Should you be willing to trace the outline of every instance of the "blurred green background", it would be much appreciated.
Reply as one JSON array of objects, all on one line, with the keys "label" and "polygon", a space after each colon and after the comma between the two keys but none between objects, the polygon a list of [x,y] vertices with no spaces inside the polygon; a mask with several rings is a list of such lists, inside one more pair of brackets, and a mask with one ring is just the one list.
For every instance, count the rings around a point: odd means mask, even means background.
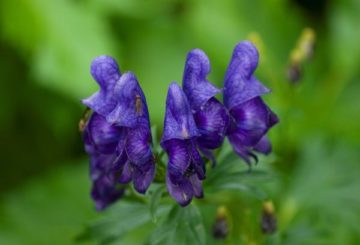
[{"label": "blurred green background", "polygon": [[[152,123],[161,129],[167,85],[172,81],[181,82],[186,53],[193,48],[202,48],[208,55],[212,65],[210,80],[220,87],[234,46],[241,40],[249,39],[255,42],[262,54],[256,74],[274,92],[264,97],[282,121],[270,133],[275,153],[258,164],[267,166],[279,176],[266,187],[275,205],[279,226],[275,240],[254,236],[249,227],[258,228],[259,218],[232,221],[247,224],[232,232],[239,235],[241,244],[275,243],[280,244],[360,244],[360,27],[360,0],[255,0],[251,1],[229,0],[63,0],[56,1],[36,0],[1,0],[0,5],[0,150],[1,161],[0,182],[0,244],[72,244],[86,223],[102,215],[95,212],[89,194],[88,165],[77,126],[83,110],[80,100],[96,91],[97,86],[88,72],[91,60],[102,53],[114,56],[118,61],[122,72],[130,70],[136,74],[147,97]],[[316,35],[315,51],[312,58],[301,64],[301,79],[295,84],[289,82],[286,73],[289,68],[290,57],[305,27],[314,28]],[[254,205],[243,209],[255,214],[261,212],[261,202]],[[209,211],[202,214],[205,221],[211,223],[216,213]],[[133,241],[130,237],[126,244],[140,244],[141,237]]]}]

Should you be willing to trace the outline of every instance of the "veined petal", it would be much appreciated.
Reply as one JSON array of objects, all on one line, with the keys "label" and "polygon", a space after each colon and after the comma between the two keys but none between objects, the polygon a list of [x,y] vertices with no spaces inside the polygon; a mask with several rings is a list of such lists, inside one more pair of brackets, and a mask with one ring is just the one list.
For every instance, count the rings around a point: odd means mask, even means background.
[{"label": "veined petal", "polygon": [[91,180],[95,181],[96,180],[98,179],[103,175],[111,172],[114,167],[116,163],[116,155],[114,154],[101,154],[97,153],[95,154],[91,154],[90,157],[90,174]]},{"label": "veined petal", "polygon": [[229,116],[225,107],[215,98],[211,98],[201,109],[194,114],[194,118],[201,136],[197,140],[200,147],[210,149],[215,149],[221,146],[223,142],[229,123]]},{"label": "veined petal", "polygon": [[118,183],[125,184],[129,183],[132,179],[132,167],[130,161],[127,161],[123,167],[123,168],[118,179],[117,178]]},{"label": "veined petal", "polygon": [[138,166],[139,166],[148,162],[151,157],[152,159],[152,152],[150,147],[151,141],[151,134],[150,130],[146,127],[137,127],[128,130],[127,140],[126,145],[126,152],[130,161],[134,164]]},{"label": "veined petal", "polygon": [[189,180],[191,184],[193,189],[193,193],[195,197],[200,198],[202,198],[204,196],[203,191],[201,180],[199,179],[197,175],[191,175],[189,178]]},{"label": "veined petal", "polygon": [[193,188],[189,180],[184,177],[177,183],[173,183],[171,180],[172,178],[168,175],[171,175],[167,171],[166,180],[167,189],[170,195],[182,206],[186,206],[191,202],[193,195]]},{"label": "veined petal", "polygon": [[[119,140],[125,137],[122,128],[116,127],[108,123],[105,118],[101,114],[93,113],[90,118],[87,125],[86,129],[86,133],[87,141],[91,142],[94,146],[98,152],[105,154],[109,154],[114,152]],[[87,149],[90,150],[92,149]]]},{"label": "veined petal", "polygon": [[189,101],[189,103],[193,111],[198,111],[209,99],[213,97],[221,91],[210,83],[206,78],[210,71],[210,63],[208,58],[206,54],[202,50],[198,49],[194,49],[188,53],[187,59],[185,65],[183,81],[183,89]]},{"label": "veined petal", "polygon": [[179,139],[183,140],[192,138],[198,136],[197,128],[192,114],[190,108],[189,104],[185,95],[181,88],[174,82],[170,84],[167,97],[166,103],[166,107],[164,125],[164,129],[162,138],[161,143],[163,145],[165,141],[173,139]]},{"label": "veined petal", "polygon": [[191,157],[189,153],[189,150],[188,141],[187,141],[175,139],[167,141],[164,144],[164,148],[166,151],[169,157],[168,167],[168,171],[171,175],[172,179],[172,182],[177,183],[181,177],[185,174],[189,167],[191,162]]},{"label": "veined petal", "polygon": [[198,178],[202,180],[205,179],[205,173],[206,169],[205,168],[205,164],[201,156],[196,148],[195,143],[194,143],[190,145],[191,160],[191,164],[196,173],[198,177]]},{"label": "veined petal", "polygon": [[102,116],[106,116],[115,106],[116,102],[113,96],[114,91],[114,87],[116,83],[120,78],[121,74],[118,66],[116,61],[112,57],[103,55],[105,56],[100,56],[94,59],[91,65],[91,73],[93,77],[100,86],[100,90],[91,96],[87,98],[82,101],[83,103],[94,111],[102,115]]},{"label": "veined petal", "polygon": [[237,73],[242,73],[245,77],[250,78],[250,77],[254,72],[258,64],[259,58],[259,54],[257,49],[254,44],[249,41],[242,41],[236,45],[233,51],[231,60],[225,75],[225,80],[230,78],[233,75]]},{"label": "veined petal", "polygon": [[229,65],[225,76],[224,83],[224,103],[227,108],[231,109],[236,106],[253,98],[270,92],[271,91],[267,88],[253,76],[253,73],[257,67],[259,56],[258,52],[255,46],[251,43],[247,41],[239,43],[235,48]]},{"label": "veined petal", "polygon": [[149,123],[149,117],[147,105],[145,97],[141,88],[134,74],[129,71],[121,76],[114,89],[114,94],[117,104],[113,111],[106,116],[107,121],[117,126],[120,126],[132,128],[136,127],[141,124],[143,126],[150,128]]},{"label": "veined petal", "polygon": [[154,159],[150,159],[148,163],[146,165],[148,166],[147,169],[141,169],[135,166],[134,165],[133,172],[133,179],[134,187],[139,193],[143,193],[144,194],[150,185],[154,178],[155,174],[155,164],[153,160]]},{"label": "veined petal", "polygon": [[268,130],[278,122],[278,118],[267,106],[260,97],[255,97],[257,98],[252,99],[233,108],[230,112],[231,116],[235,119],[236,125],[236,129],[230,134],[235,134],[238,139],[238,141],[247,146],[255,146],[260,139],[265,135]]}]

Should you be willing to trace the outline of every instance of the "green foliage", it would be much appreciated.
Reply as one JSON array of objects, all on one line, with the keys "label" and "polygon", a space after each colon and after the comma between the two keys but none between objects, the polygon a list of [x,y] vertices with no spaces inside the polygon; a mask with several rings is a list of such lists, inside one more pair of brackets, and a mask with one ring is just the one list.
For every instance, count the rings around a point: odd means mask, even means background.
[{"label": "green foliage", "polygon": [[[316,10],[315,5],[324,1],[314,1],[306,8],[309,1],[282,0],[278,1],[154,0],[71,0],[49,1],[4,0],[0,2],[0,112],[0,150],[2,169],[0,176],[0,244],[72,244],[76,241],[88,244],[284,244],[359,244],[360,199],[359,194],[360,104],[359,92],[360,34],[358,30],[360,5],[358,0],[342,0],[326,1],[326,8]],[[195,200],[186,208],[177,207],[167,193],[164,181],[167,157],[159,147],[167,86],[172,81],[181,82],[186,53],[193,48],[201,48],[210,56],[212,71],[209,79],[220,87],[234,45],[242,39],[251,39],[259,48],[261,56],[257,75],[274,92],[264,97],[280,118],[280,124],[269,133],[275,151],[269,156],[260,157],[257,165],[252,165],[252,170],[233,153],[227,142],[217,154],[217,167],[207,166],[207,178],[204,182],[204,198]],[[137,75],[147,97],[153,129],[154,152],[158,161],[156,180],[145,196],[137,195],[129,188],[125,198],[100,214],[95,212],[89,195],[90,185],[87,162],[83,160],[84,155],[76,124],[83,108],[78,101],[96,90],[97,86],[88,72],[91,59],[102,54],[110,54],[118,60],[122,71],[131,70]],[[291,52],[305,26],[313,28],[316,34],[315,54],[302,68],[299,84],[290,84],[286,77]],[[266,200],[273,200],[279,229],[272,235],[262,234],[260,227],[262,203]],[[214,240],[212,231],[219,207],[226,207],[229,232],[224,240]]]},{"label": "green foliage", "polygon": [[195,205],[191,205],[184,208],[180,207],[176,204],[171,210],[165,221],[155,229],[145,243],[147,245],[174,244],[197,244],[202,245],[206,244],[206,238],[205,231],[201,215],[198,209]]}]

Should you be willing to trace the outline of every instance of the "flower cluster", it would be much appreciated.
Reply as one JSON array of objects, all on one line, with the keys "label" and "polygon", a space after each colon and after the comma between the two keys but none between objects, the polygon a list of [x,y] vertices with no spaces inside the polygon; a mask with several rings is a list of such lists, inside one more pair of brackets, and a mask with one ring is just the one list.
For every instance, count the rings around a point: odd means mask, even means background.
[{"label": "flower cluster", "polygon": [[235,152],[250,165],[252,157],[257,160],[253,150],[266,154],[271,151],[271,145],[265,134],[271,127],[278,122],[278,118],[264,103],[260,96],[270,91],[255,78],[253,74],[258,64],[259,55],[254,45],[246,41],[238,44],[235,48],[225,76],[223,93],[224,99],[224,106],[215,96],[222,92],[206,79],[210,71],[210,61],[204,52],[198,49],[193,50],[188,54],[185,66],[182,90],[175,82],[170,85],[167,99],[162,146],[169,155],[167,178],[167,185],[169,193],[179,204],[184,206],[190,203],[193,196],[202,197],[201,180],[205,179],[205,166],[199,152],[215,163],[212,151],[221,146],[226,135],[232,145]]},{"label": "flower cluster", "polygon": [[100,56],[93,61],[91,67],[91,74],[100,86],[101,90],[82,102],[93,111],[91,116],[85,127],[83,136],[84,138],[86,152],[90,155],[90,175],[93,183],[92,192],[92,196],[99,211],[115,201],[122,196],[124,192],[124,187],[120,184],[126,184],[132,181],[136,190],[141,193],[145,193],[154,178],[155,170],[155,163],[151,148],[152,139],[149,120],[149,116],[145,97],[134,74],[129,72],[121,75],[116,61],[110,57],[106,56]]},{"label": "flower cluster", "polygon": [[[188,53],[185,65],[182,88],[175,82],[170,84],[167,95],[163,134],[160,144],[168,155],[166,179],[167,188],[171,196],[182,206],[188,205],[194,197],[203,197],[202,182],[205,178],[205,164],[203,157],[209,159],[215,165],[213,150],[219,148],[227,136],[235,152],[250,165],[252,157],[256,159],[255,151],[266,154],[271,151],[271,145],[266,136],[268,130],[278,122],[277,116],[269,109],[260,96],[271,91],[256,79],[253,74],[258,64],[259,55],[257,50],[251,42],[243,41],[236,46],[226,72],[223,89],[218,89],[206,79],[210,71],[210,60],[202,50],[195,49]],[[122,196],[124,189],[121,185],[133,181],[134,187],[139,193],[144,193],[154,178],[155,170],[155,162],[151,149],[151,136],[148,111],[144,95],[133,73],[121,74],[115,60],[106,56],[100,56],[92,62],[91,73],[100,86],[100,91],[82,102],[94,112],[85,126],[84,134],[85,148],[91,159],[91,178],[93,182],[92,196],[98,209],[102,209]],[[223,92],[224,105],[215,96]]]}]

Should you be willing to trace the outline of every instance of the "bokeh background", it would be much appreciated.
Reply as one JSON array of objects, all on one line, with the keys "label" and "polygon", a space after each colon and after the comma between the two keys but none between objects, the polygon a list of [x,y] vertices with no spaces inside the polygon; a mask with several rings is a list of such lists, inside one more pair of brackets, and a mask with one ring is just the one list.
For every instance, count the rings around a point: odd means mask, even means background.
[{"label": "bokeh background", "polygon": [[[235,0],[61,0],[57,1],[35,0],[1,0],[0,5],[0,182],[0,244],[72,244],[86,223],[102,215],[95,212],[89,194],[88,165],[78,130],[78,122],[84,109],[79,100],[95,92],[98,87],[89,74],[90,61],[98,55],[107,54],[116,57],[122,71],[132,71],[136,74],[147,97],[152,123],[161,129],[167,85],[172,81],[181,82],[186,53],[193,48],[201,48],[208,54],[212,65],[210,80],[220,87],[234,46],[240,41],[246,39],[252,40],[260,50],[261,58],[256,74],[260,80],[272,89],[273,93],[265,96],[265,100],[279,116],[281,121],[270,134],[275,152],[259,164],[269,166],[278,176],[267,188],[275,207],[279,225],[275,240],[256,237],[249,227],[258,228],[258,219],[234,220],[242,224],[233,232],[240,237],[241,244],[275,243],[280,244],[360,244],[360,62],[360,0],[262,0],[245,1]],[[291,53],[296,49],[303,31],[307,27],[313,28],[316,36],[314,55],[300,64],[299,81],[291,82],[287,74],[292,67]],[[122,244],[141,244],[140,231],[134,230]],[[260,213],[260,203],[243,209],[245,213]],[[210,212],[203,214],[210,224],[216,214]]]}]

